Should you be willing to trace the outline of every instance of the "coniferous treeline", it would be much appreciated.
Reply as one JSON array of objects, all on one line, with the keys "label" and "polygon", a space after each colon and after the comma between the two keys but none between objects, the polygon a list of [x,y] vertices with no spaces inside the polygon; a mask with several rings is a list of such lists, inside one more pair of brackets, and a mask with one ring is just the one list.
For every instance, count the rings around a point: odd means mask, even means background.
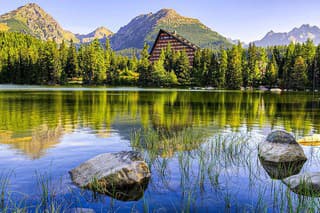
[{"label": "coniferous treeline", "polygon": [[251,43],[246,50],[239,44],[234,46],[230,49],[222,49],[215,51],[204,49],[196,52],[193,66],[190,66],[186,51],[177,52],[172,51],[170,45],[163,50],[158,61],[153,64],[149,62],[148,46],[144,46],[139,59],[134,55],[130,58],[116,54],[111,48],[109,42],[103,47],[98,40],[76,47],[72,41],[68,43],[64,42],[59,45],[52,41],[42,41],[27,35],[16,33],[0,33],[0,83],[33,84],[65,84],[79,82],[88,85],[121,85],[169,87],[174,86],[207,86],[219,88],[236,89],[243,87],[258,87],[262,85],[269,87],[278,87],[286,89],[319,89],[320,83],[320,45],[316,46],[310,40],[303,44],[291,44],[287,46],[279,46],[267,48],[260,48]]}]

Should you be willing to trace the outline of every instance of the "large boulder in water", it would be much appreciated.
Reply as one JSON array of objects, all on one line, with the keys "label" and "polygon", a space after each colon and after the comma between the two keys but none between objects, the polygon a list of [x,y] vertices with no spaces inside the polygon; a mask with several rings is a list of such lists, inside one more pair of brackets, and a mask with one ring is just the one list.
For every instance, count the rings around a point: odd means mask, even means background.
[{"label": "large boulder in water", "polygon": [[285,179],[283,181],[292,191],[298,194],[306,196],[320,196],[320,172],[310,172],[306,173],[292,176]]},{"label": "large boulder in water", "polygon": [[302,161],[306,161],[307,159],[302,148],[301,147],[297,142],[293,136],[287,132],[282,130],[276,130],[269,134],[265,142],[260,143],[258,147],[258,154],[261,159],[268,162],[281,163],[285,162]]},{"label": "large boulder in water", "polygon": [[72,180],[78,186],[92,190],[99,193],[106,194],[120,200],[126,201],[131,200],[139,200],[143,195],[144,191],[147,187],[151,174],[148,165],[143,160],[141,156],[138,152],[130,151],[129,152],[109,153],[99,155],[83,163],[69,172]]}]

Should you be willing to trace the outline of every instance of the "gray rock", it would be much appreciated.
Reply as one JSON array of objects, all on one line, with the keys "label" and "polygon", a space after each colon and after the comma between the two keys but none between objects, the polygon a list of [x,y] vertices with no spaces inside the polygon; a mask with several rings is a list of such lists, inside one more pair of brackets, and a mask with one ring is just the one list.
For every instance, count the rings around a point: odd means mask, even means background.
[{"label": "gray rock", "polygon": [[307,172],[309,173],[305,173],[297,175],[292,176],[285,179],[283,181],[292,191],[298,194],[306,196],[320,196],[320,172]]},{"label": "gray rock", "polygon": [[289,144],[298,144],[294,137],[289,133],[283,130],[278,130],[271,132],[267,137],[266,141],[272,143]]},{"label": "gray rock", "polygon": [[132,151],[127,152],[109,153],[99,155],[87,161],[70,171],[72,181],[78,186],[92,190],[99,193],[106,194],[120,200],[139,200],[143,195],[144,191],[147,187],[151,174],[148,165],[143,160],[139,153]]},{"label": "gray rock", "polygon": [[261,159],[265,161],[273,162],[278,163],[286,162],[301,161],[306,161],[307,159],[301,146],[297,143],[295,139],[292,135],[285,131],[280,130],[276,130],[269,134],[266,140],[258,145],[258,154]]}]

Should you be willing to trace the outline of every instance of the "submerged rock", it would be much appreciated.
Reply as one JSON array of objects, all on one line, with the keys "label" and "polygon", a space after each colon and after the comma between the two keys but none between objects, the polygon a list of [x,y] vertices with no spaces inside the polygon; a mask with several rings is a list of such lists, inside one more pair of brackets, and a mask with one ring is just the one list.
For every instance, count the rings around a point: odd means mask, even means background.
[{"label": "submerged rock", "polygon": [[283,91],[279,88],[272,88],[271,87],[270,92],[276,93],[280,93]]},{"label": "submerged rock", "polygon": [[92,209],[86,208],[73,208],[65,212],[70,213],[94,213],[96,212]]},{"label": "submerged rock", "polygon": [[260,158],[259,159],[263,167],[268,174],[272,179],[283,179],[290,176],[298,174],[301,170],[303,166],[306,161],[305,160],[301,161],[285,162],[276,163],[274,162],[266,161]]},{"label": "submerged rock", "polygon": [[271,133],[270,133],[265,141],[259,144],[258,149],[258,154],[261,159],[265,161],[277,163],[289,162],[298,161],[306,161],[307,159],[302,148],[301,147],[297,142],[293,136],[287,132],[282,130],[278,130]]},{"label": "submerged rock", "polygon": [[320,196],[320,172],[310,172],[306,173],[292,176],[285,179],[283,181],[292,191],[300,195],[309,196]]},{"label": "submerged rock", "polygon": [[151,175],[148,165],[143,160],[141,156],[138,152],[130,151],[129,152],[109,153],[99,155],[87,161],[70,171],[72,181],[78,186],[92,190],[99,193],[106,194],[117,199],[125,201],[132,200],[137,200],[142,197],[147,186]]}]

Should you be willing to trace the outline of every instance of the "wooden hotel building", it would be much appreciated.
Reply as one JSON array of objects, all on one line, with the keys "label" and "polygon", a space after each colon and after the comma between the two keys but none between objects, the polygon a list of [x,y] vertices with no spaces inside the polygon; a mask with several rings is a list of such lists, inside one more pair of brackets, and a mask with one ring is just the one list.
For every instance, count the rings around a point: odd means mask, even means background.
[{"label": "wooden hotel building", "polygon": [[165,49],[168,45],[170,43],[172,50],[176,51],[180,51],[185,50],[189,59],[190,65],[194,64],[193,63],[194,55],[196,51],[199,47],[191,43],[191,42],[179,35],[175,32],[171,33],[161,29],[155,41],[150,53],[150,62],[152,63],[158,60],[160,56],[162,49]]}]

